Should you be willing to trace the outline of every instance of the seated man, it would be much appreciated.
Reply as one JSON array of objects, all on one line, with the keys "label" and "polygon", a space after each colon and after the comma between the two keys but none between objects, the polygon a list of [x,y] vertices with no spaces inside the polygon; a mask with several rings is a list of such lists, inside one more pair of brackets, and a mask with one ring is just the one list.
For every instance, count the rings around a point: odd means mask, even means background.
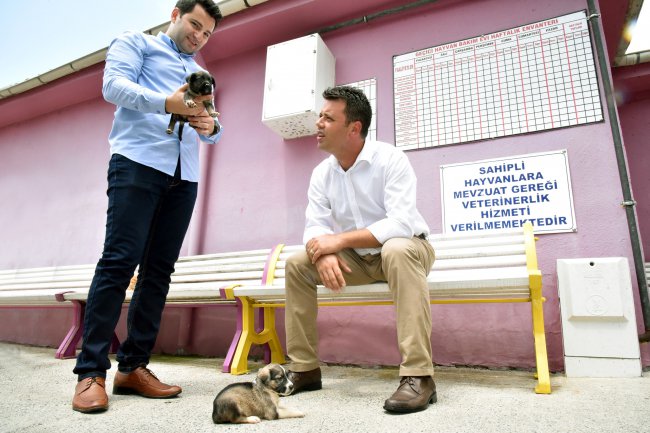
[{"label": "seated man", "polygon": [[381,281],[389,283],[396,309],[398,346],[402,357],[399,373],[401,377],[399,388],[384,404],[384,409],[393,412],[412,412],[425,409],[436,400],[430,337],[431,333],[431,313],[426,279],[435,258],[434,250],[426,239],[429,232],[428,226],[416,208],[416,176],[405,154],[388,143],[365,141],[373,112],[363,91],[351,87],[340,86],[327,89],[323,94],[325,102],[316,125],[318,148],[332,154],[314,169],[309,186],[304,239],[306,250],[289,257],[286,269],[286,333],[288,354],[291,360],[289,377],[295,384],[295,391],[322,389],[318,351],[316,286],[321,284],[334,291],[344,290],[347,284],[358,285]]}]

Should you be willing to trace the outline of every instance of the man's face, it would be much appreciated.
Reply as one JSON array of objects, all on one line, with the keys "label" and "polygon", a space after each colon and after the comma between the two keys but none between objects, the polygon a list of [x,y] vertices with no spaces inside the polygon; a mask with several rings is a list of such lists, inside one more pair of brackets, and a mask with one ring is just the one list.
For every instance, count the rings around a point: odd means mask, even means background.
[{"label": "man's face", "polygon": [[317,140],[319,149],[336,155],[340,153],[346,146],[350,132],[354,125],[354,121],[346,125],[347,120],[344,112],[346,104],[344,100],[326,100],[321,111],[316,125],[318,129]]},{"label": "man's face", "polygon": [[192,11],[181,16],[179,8],[173,8],[171,20],[172,23],[166,34],[174,41],[181,52],[188,54],[193,54],[202,48],[208,40],[212,33],[217,22],[207,13],[203,7],[197,4]]}]

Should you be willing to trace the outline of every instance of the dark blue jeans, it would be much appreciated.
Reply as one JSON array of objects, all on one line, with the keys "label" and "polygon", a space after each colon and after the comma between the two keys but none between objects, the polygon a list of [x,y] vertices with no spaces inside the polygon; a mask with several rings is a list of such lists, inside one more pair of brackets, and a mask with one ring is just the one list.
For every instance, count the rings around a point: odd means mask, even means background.
[{"label": "dark blue jeans", "polygon": [[110,161],[108,173],[108,205],[105,240],[103,253],[97,265],[88,296],[85,313],[83,341],[74,371],[80,379],[93,376],[106,377],[106,372],[111,366],[108,356],[111,338],[120,316],[125,293],[135,269],[139,265],[137,283],[129,307],[127,319],[127,337],[118,350],[117,357],[119,371],[128,372],[148,362],[157,337],[171,278],[191,217],[197,194],[197,183],[180,180],[180,165],[174,177],[132,161],[123,156],[115,154]]}]

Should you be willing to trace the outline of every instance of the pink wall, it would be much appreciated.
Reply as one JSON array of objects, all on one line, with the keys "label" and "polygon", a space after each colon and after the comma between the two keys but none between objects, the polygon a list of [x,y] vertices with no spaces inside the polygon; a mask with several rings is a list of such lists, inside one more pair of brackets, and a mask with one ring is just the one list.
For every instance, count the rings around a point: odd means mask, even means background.
[{"label": "pink wall", "polygon": [[[203,202],[198,209],[183,253],[213,252],[268,247],[280,242],[297,243],[301,240],[306,191],[312,166],[326,156],[317,150],[313,137],[284,141],[261,123],[266,45],[308,34],[322,27],[361,16],[361,9],[372,11],[410,1],[290,1],[268,3],[228,18],[202,54],[209,70],[218,77],[217,103],[226,132],[219,145],[204,149]],[[107,136],[114,108],[101,99],[98,85],[94,94],[70,106],[2,127],[0,121],[1,183],[0,239],[12,248],[0,248],[0,268],[95,262],[101,251],[105,206],[105,174],[108,157]],[[500,139],[408,152],[419,179],[418,206],[434,232],[442,230],[439,177],[439,165],[568,148],[578,232],[541,235],[538,243],[538,253],[543,274],[547,336],[551,369],[564,368],[555,261],[560,258],[626,256],[633,271],[632,256],[610,126],[607,122]],[[482,1],[442,1],[411,11],[321,35],[336,58],[336,82],[341,83],[376,77],[378,85],[378,139],[394,141],[392,67],[393,55],[541,20],[586,8],[586,1],[486,0]],[[534,365],[529,304],[504,305],[432,306],[434,361],[441,364],[529,367]],[[395,344],[394,317],[391,307],[341,308],[320,310],[321,359],[326,362],[394,365],[400,362]],[[192,319],[192,352],[224,356],[232,330],[232,316],[218,309],[204,309]],[[173,354],[178,344],[172,316],[166,315],[158,349]],[[0,115],[15,113],[19,104],[34,101],[34,96],[24,95],[0,105]],[[96,82],[100,69],[79,73],[79,79],[86,83]],[[64,91],[66,83],[49,88],[60,99],[69,98]],[[248,35],[246,40],[232,39],[234,49],[227,36]],[[643,349],[646,364],[650,361],[650,351]]]}]

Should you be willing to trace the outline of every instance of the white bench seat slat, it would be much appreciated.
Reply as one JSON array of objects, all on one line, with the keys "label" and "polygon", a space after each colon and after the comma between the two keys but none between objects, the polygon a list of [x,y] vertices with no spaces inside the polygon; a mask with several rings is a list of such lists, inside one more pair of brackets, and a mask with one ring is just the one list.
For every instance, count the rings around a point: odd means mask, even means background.
[{"label": "white bench seat slat", "polygon": [[458,239],[448,238],[429,239],[429,241],[435,248],[443,250],[457,248],[479,248],[483,246],[492,246],[521,244],[522,240],[522,235],[509,235],[511,236],[493,237],[469,238]]},{"label": "white bench seat slat", "polygon": [[61,292],[60,290],[54,289],[37,289],[33,290],[14,290],[0,291],[0,305],[11,306],[47,306],[60,304],[56,298],[56,294]]},{"label": "white bench seat slat", "polygon": [[70,289],[71,290],[90,286],[90,282],[91,278],[72,281],[59,281],[47,282],[25,283],[6,284],[0,292],[1,293],[7,291],[16,291],[23,290],[25,291],[47,289],[57,289],[58,291]]},{"label": "white bench seat slat", "polygon": [[74,272],[83,271],[89,269],[93,269],[94,271],[95,264],[87,264],[83,265],[70,265],[62,266],[46,267],[28,268],[10,269],[0,270],[0,278],[4,278],[9,275],[12,278],[24,274],[30,274],[37,273],[41,272],[45,274],[49,274],[63,272]]},{"label": "white bench seat slat", "polygon": [[[519,235],[517,244],[510,242],[502,244],[491,244],[471,245],[467,242],[463,244],[447,244],[443,246],[432,243],[433,248],[436,252],[436,261],[445,259],[460,258],[467,258],[491,256],[513,255],[518,254],[525,255],[525,247],[523,241],[523,237]],[[305,248],[301,246],[292,246],[291,248],[285,247],[289,250],[284,250],[279,256],[279,262],[285,261],[289,257],[295,252]]]},{"label": "white bench seat slat", "polygon": [[261,280],[263,274],[263,270],[257,271],[228,272],[216,273],[205,273],[181,275],[177,275],[173,274],[171,278],[172,283],[209,281],[218,282],[237,280]]},{"label": "white bench seat slat", "polygon": [[232,273],[247,272],[264,271],[264,263],[246,263],[244,264],[231,264],[215,266],[216,265],[204,266],[197,266],[177,269],[171,276],[180,276],[196,274],[211,274],[216,275],[222,273]]},{"label": "white bench seat slat", "polygon": [[492,230],[468,232],[444,233],[433,233],[429,235],[429,240],[433,242],[439,239],[448,240],[461,239],[470,239],[474,240],[478,239],[495,238],[501,238],[513,235],[521,237],[523,229],[521,228],[515,228],[511,229]]},{"label": "white bench seat slat", "polygon": [[214,259],[208,259],[196,261],[192,261],[186,260],[182,262],[177,262],[175,266],[176,271],[183,269],[192,268],[209,267],[214,266],[216,267],[230,265],[256,264],[265,262],[269,255],[255,255],[253,256],[229,257]]},{"label": "white bench seat slat", "polygon": [[[526,260],[525,255],[521,254],[517,255],[487,256],[482,257],[462,258],[437,258],[433,265],[432,270],[458,269],[465,268],[473,268],[509,267],[526,265]],[[280,261],[276,266],[276,270],[275,274],[276,278],[280,277],[284,277],[284,270],[286,267],[286,261]]]},{"label": "white bench seat slat", "polygon": [[[440,271],[432,271],[427,278],[431,294],[437,296],[460,294],[464,296],[479,295],[498,296],[512,289],[519,294],[529,295],[529,276],[526,266],[495,269],[471,269]],[[318,296],[324,295],[338,298],[353,297],[358,298],[363,294],[371,295],[375,298],[382,293],[385,299],[390,299],[390,291],[386,283],[373,283],[371,284],[347,287],[341,292],[335,293],[323,287],[318,289]],[[243,285],[232,289],[234,296],[246,296],[261,301],[268,299],[276,300],[280,295],[285,297],[285,287],[276,285],[270,286],[258,286]]]},{"label": "white bench seat slat", "polygon": [[271,251],[271,249],[265,249],[228,252],[198,255],[184,256],[178,258],[177,265],[181,265],[186,262],[197,263],[210,260],[227,260],[241,258],[244,260],[249,257],[254,257],[266,259]]}]

